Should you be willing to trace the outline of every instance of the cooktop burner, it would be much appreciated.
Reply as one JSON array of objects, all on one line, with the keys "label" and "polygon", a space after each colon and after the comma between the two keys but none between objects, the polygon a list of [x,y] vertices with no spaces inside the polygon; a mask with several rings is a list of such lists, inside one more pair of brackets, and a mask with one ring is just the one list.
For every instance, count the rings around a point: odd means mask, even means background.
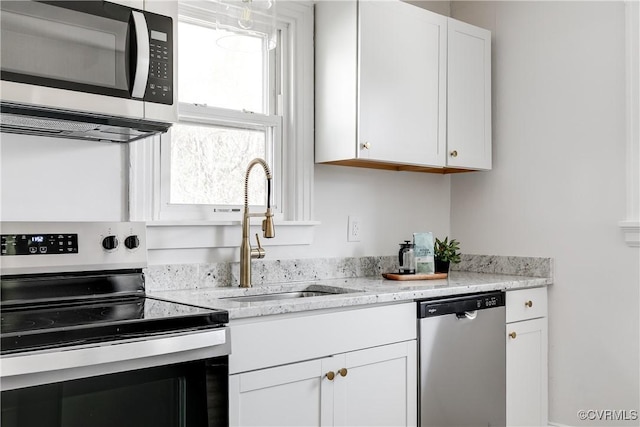
[{"label": "cooktop burner", "polygon": [[166,333],[218,327],[228,322],[228,313],[224,310],[207,309],[143,296],[120,298],[104,298],[89,302],[59,302],[54,304],[11,307],[3,308],[1,314],[1,337],[0,350],[1,354],[8,354],[16,352],[109,341]]}]

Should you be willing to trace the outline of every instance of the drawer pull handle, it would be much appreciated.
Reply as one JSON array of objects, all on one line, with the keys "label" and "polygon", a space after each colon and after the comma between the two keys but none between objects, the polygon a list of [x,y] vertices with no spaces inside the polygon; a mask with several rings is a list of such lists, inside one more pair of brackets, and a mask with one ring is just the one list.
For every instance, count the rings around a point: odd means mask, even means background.
[{"label": "drawer pull handle", "polygon": [[509,332],[509,337],[512,339],[516,339],[517,335],[516,332],[511,332],[510,334]]},{"label": "drawer pull handle", "polygon": [[367,150],[371,148],[371,144],[369,142],[366,142],[362,143],[362,149],[363,149]]},{"label": "drawer pull handle", "polygon": [[334,380],[335,376],[335,373],[333,371],[329,371],[325,376],[327,377],[327,379],[331,381]]},{"label": "drawer pull handle", "polygon": [[533,302],[530,300],[525,302],[525,306],[531,308],[533,306]]},{"label": "drawer pull handle", "polygon": [[457,150],[453,150],[453,152],[452,150],[450,154],[452,158],[453,156],[454,158],[458,156],[458,154]]},{"label": "drawer pull handle", "polygon": [[348,372],[347,368],[341,368],[338,372],[342,377],[346,377],[346,376]]}]

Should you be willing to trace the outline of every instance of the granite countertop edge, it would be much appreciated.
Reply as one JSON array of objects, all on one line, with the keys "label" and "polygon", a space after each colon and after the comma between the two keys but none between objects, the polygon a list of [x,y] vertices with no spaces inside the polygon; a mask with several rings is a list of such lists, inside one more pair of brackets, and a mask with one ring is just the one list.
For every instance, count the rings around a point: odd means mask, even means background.
[{"label": "granite countertop edge", "polygon": [[[186,304],[215,309],[223,309],[228,311],[230,320],[253,318],[282,314],[351,307],[358,308],[369,305],[408,302],[422,299],[479,292],[513,290],[549,286],[554,281],[550,278],[457,271],[452,271],[446,279],[405,281],[388,280],[381,277],[356,277],[267,284],[255,286],[251,288],[224,287],[184,290],[152,291],[147,293],[148,296]],[[324,290],[342,291],[339,293],[320,296],[255,302],[242,302],[223,299],[230,297],[305,290]]]}]

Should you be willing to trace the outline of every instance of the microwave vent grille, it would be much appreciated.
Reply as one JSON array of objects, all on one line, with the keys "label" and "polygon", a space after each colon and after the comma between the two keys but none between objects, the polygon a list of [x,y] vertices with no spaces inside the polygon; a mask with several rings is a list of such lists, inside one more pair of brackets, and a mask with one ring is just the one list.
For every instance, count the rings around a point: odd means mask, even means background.
[{"label": "microwave vent grille", "polygon": [[41,130],[46,129],[50,131],[85,132],[95,129],[95,126],[89,123],[66,121],[51,119],[21,116],[3,113],[0,117],[0,122],[3,127],[28,128]]},{"label": "microwave vent grille", "polygon": [[55,109],[51,108],[5,102],[0,102],[0,132],[7,133],[40,136],[45,136],[107,142],[126,143],[166,132],[172,124],[123,117],[109,116]]}]

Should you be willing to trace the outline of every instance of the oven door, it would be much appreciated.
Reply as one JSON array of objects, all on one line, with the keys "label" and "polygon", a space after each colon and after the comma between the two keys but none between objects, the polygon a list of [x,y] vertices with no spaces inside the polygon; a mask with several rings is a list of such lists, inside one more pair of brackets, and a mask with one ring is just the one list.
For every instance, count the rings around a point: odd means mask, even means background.
[{"label": "oven door", "polygon": [[83,427],[87,426],[184,427],[228,425],[228,364],[229,344],[227,327],[215,330],[98,345],[2,356],[1,426],[6,427]]}]

